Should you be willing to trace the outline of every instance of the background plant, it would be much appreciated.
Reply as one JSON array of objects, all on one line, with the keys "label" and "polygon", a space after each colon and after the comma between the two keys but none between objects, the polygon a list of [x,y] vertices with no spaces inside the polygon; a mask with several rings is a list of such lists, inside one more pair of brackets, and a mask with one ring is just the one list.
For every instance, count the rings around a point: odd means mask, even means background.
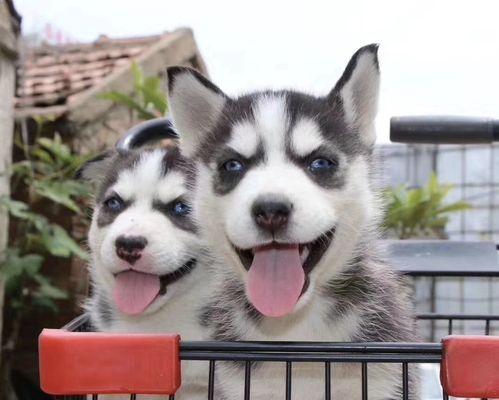
[{"label": "background plant", "polygon": [[138,118],[142,120],[147,120],[164,116],[168,109],[168,105],[165,91],[162,87],[161,78],[156,76],[145,77],[141,68],[136,63],[132,63],[132,69],[134,80],[134,91],[131,96],[125,93],[113,91],[102,94],[100,97],[124,106],[136,113]]},{"label": "background plant", "polygon": [[466,202],[462,201],[450,203],[445,201],[453,189],[453,185],[439,183],[437,176],[433,173],[427,184],[420,188],[408,188],[406,184],[395,188],[388,188],[384,193],[387,207],[384,225],[388,230],[394,233],[400,239],[429,236],[441,238],[445,238],[445,234],[444,230],[449,220],[449,214],[466,210],[472,207]]},{"label": "background plant", "polygon": [[54,257],[68,260],[74,256],[86,260],[88,256],[74,240],[63,226],[53,221],[60,221],[62,216],[69,219],[76,216],[83,221],[88,219],[82,208],[83,200],[89,196],[89,188],[84,184],[73,179],[75,172],[87,158],[76,154],[63,142],[57,133],[52,138],[39,137],[45,120],[39,120],[37,132],[33,144],[25,144],[18,135],[15,142],[16,148],[20,149],[24,159],[12,165],[11,189],[17,200],[0,197],[0,207],[9,212],[11,229],[10,241],[0,268],[0,273],[4,275],[5,287],[5,300],[4,317],[9,323],[8,335],[4,341],[2,352],[3,387],[7,386],[10,357],[15,349],[24,321],[24,316],[37,312],[58,312],[58,301],[68,297],[67,293],[55,285],[43,271],[44,263]]}]

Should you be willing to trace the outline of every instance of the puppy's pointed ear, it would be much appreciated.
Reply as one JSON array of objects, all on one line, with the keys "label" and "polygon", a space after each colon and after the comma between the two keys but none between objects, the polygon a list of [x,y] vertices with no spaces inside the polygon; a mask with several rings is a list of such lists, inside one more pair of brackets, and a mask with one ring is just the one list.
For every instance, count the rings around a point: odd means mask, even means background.
[{"label": "puppy's pointed ear", "polygon": [[118,152],[114,150],[110,150],[88,160],[80,166],[80,167],[75,173],[75,179],[86,181],[96,184],[102,181],[114,160]]},{"label": "puppy's pointed ear", "polygon": [[219,119],[223,108],[228,98],[220,89],[195,70],[185,67],[171,67],[167,69],[169,88],[168,94],[170,110],[174,124],[180,136],[180,149],[185,156],[191,157],[196,153],[201,142],[202,137],[210,131]]},{"label": "puppy's pointed ear", "polygon": [[375,141],[376,135],[374,127],[374,123],[377,111],[379,89],[380,75],[378,59],[378,44],[371,44],[361,48],[353,55],[346,68],[342,76],[328,96],[333,103],[340,103],[343,109],[346,121],[349,125],[359,131],[364,142],[369,145],[373,145]]}]

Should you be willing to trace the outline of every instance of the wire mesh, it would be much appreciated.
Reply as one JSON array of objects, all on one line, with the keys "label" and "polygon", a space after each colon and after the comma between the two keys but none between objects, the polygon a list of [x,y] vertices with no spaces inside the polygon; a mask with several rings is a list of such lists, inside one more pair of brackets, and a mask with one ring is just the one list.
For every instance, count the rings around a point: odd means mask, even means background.
[{"label": "wire mesh", "polygon": [[467,211],[448,215],[450,219],[446,231],[451,239],[464,240],[488,240],[499,241],[499,144],[487,145],[415,145],[391,144],[378,146],[377,150],[383,162],[383,169],[384,185],[391,186],[406,184],[411,187],[420,187],[427,182],[432,172],[436,172],[441,182],[454,185],[454,190],[449,196],[449,201],[466,201],[472,205],[472,209]]}]

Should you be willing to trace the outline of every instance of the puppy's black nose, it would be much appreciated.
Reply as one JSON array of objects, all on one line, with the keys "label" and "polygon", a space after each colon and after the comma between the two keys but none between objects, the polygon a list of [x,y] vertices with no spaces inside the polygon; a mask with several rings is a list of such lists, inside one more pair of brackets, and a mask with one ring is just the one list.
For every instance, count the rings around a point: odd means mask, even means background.
[{"label": "puppy's black nose", "polygon": [[115,242],[116,252],[117,256],[122,259],[130,263],[130,264],[134,264],[142,255],[142,251],[146,246],[148,242],[146,238],[141,236],[124,236],[122,235],[117,238]]},{"label": "puppy's black nose", "polygon": [[286,200],[281,199],[263,198],[256,200],[252,207],[252,213],[255,223],[260,227],[270,232],[274,232],[286,226],[288,222],[292,209],[292,203]]}]

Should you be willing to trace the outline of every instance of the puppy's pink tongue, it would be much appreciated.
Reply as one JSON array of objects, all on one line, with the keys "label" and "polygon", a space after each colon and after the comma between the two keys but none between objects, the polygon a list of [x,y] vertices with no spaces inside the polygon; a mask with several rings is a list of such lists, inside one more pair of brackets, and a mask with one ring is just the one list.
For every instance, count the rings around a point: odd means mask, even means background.
[{"label": "puppy's pink tongue", "polygon": [[299,249],[299,245],[279,246],[266,246],[255,250],[253,261],[249,270],[248,293],[250,301],[255,307],[259,311],[266,316],[275,317],[283,316],[292,312],[301,294],[305,280],[305,275],[300,258]]},{"label": "puppy's pink tongue", "polygon": [[160,290],[160,281],[159,276],[134,271],[130,270],[125,272],[119,273],[116,277],[116,284],[114,290],[114,300],[119,310],[125,314],[134,315],[142,313],[154,300],[157,296]]}]

